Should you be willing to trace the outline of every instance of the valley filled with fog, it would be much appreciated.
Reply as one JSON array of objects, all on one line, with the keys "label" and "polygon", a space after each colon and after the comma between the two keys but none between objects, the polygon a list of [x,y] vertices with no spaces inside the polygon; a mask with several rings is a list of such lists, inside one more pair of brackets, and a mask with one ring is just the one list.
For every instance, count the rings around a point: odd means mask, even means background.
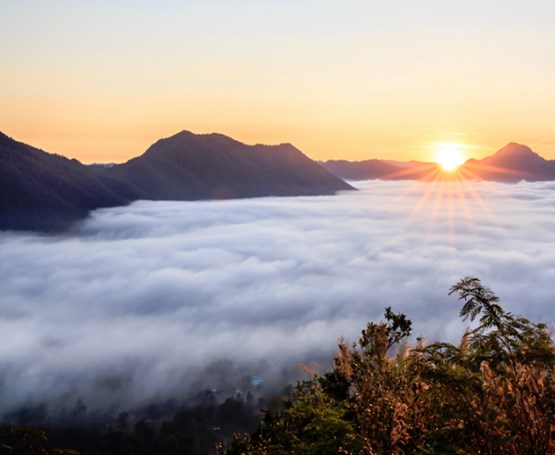
[{"label": "valley filled with fog", "polygon": [[339,336],[354,341],[368,321],[381,319],[385,306],[404,312],[413,322],[413,335],[456,342],[467,324],[458,320],[459,302],[447,292],[462,276],[476,276],[495,291],[506,309],[534,320],[552,324],[555,275],[555,182],[504,184],[482,182],[460,183],[430,183],[378,180],[354,183],[359,190],[333,196],[185,202],[136,202],[126,207],[96,210],[88,220],[63,235],[0,233],[0,408],[6,410],[43,401],[54,407],[82,398],[89,408],[118,409],[210,389],[240,388],[246,377],[260,377],[267,388],[285,385],[297,363],[317,361],[329,366]]}]

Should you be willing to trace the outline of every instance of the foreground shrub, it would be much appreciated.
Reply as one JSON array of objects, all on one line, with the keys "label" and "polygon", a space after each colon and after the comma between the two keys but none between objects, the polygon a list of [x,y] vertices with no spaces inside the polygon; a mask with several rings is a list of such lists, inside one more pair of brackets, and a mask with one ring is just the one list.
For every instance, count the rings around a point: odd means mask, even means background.
[{"label": "foreground shrub", "polygon": [[283,397],[283,409],[268,411],[256,431],[246,435],[237,435],[228,447],[220,447],[220,453],[233,454],[549,454],[555,453],[555,392],[554,381],[555,349],[546,325],[533,323],[503,310],[496,295],[477,279],[466,277],[450,289],[450,293],[457,293],[463,305],[459,315],[464,319],[477,320],[476,327],[466,332],[458,346],[440,341],[425,347],[421,339],[413,349],[406,343],[411,331],[411,323],[405,316],[386,309],[384,322],[367,324],[359,340],[350,346],[341,340],[333,369],[325,374],[312,373],[310,380],[299,383],[291,396]]}]

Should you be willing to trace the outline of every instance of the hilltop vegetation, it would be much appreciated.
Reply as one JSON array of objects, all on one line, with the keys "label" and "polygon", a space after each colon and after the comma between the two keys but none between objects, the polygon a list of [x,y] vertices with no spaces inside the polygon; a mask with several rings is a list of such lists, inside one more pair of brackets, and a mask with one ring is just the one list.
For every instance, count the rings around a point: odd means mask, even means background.
[{"label": "hilltop vegetation", "polygon": [[546,325],[533,323],[503,310],[496,295],[476,278],[465,278],[450,289],[464,302],[459,315],[464,319],[477,320],[478,324],[463,335],[460,345],[438,342],[426,346],[422,339],[413,349],[406,342],[411,330],[411,322],[402,314],[395,314],[387,307],[384,322],[368,324],[358,341],[350,345],[341,341],[333,370],[320,375],[313,372],[311,379],[298,384],[294,392],[282,400],[282,409],[268,412],[255,433],[237,437],[229,447],[220,450],[227,454],[445,454],[540,454],[555,453],[555,392],[554,381],[555,349]]}]

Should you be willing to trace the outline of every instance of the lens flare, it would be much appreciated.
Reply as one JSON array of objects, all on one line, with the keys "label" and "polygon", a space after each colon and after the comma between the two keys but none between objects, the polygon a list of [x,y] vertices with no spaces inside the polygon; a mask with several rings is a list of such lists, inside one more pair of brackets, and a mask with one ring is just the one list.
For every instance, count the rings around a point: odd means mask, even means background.
[{"label": "lens flare", "polygon": [[465,157],[463,151],[463,145],[455,143],[441,143],[437,145],[437,150],[435,156],[435,161],[441,166],[443,170],[448,171],[452,171],[465,162]]}]

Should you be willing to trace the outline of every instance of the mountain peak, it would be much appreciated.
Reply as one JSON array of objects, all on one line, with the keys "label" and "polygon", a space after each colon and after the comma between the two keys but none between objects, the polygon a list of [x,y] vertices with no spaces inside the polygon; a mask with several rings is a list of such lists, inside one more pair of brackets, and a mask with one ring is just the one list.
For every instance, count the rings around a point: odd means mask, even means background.
[{"label": "mountain peak", "polygon": [[527,146],[522,144],[511,142],[492,155],[483,160],[489,164],[493,164],[494,163],[510,167],[517,168],[522,166],[526,167],[533,163],[539,165],[547,161]]},{"label": "mountain peak", "polygon": [[523,155],[521,156],[529,155],[533,155],[539,157],[539,155],[531,150],[528,146],[514,142],[510,142],[495,153],[494,156],[497,155],[514,156]]},{"label": "mountain peak", "polygon": [[206,148],[215,146],[227,148],[245,145],[237,141],[232,138],[219,133],[215,133],[197,134],[187,130],[182,131],[166,138],[161,138],[149,147],[145,153],[148,155],[166,153],[171,150],[176,151],[180,151]]},{"label": "mountain peak", "polygon": [[139,191],[141,198],[148,199],[188,200],[237,197],[307,195],[316,194],[332,194],[339,190],[352,189],[349,185],[330,174],[290,144],[272,145],[247,145],[220,133],[197,134],[184,130],[172,136],[159,140],[148,148],[142,156],[135,158],[122,165],[117,165],[105,170],[105,174],[117,180],[124,181]]},{"label": "mountain peak", "polygon": [[236,141],[230,137],[220,133],[215,132],[209,133],[195,133],[191,131],[187,130],[183,130],[167,138],[160,140],[171,139],[189,139],[193,138],[198,139],[202,138],[205,139],[220,139]]},{"label": "mountain peak", "polygon": [[480,160],[468,160],[465,164],[472,174],[486,180],[491,180],[507,182],[517,182],[521,180],[533,181],[552,180],[555,175],[555,164],[545,159],[533,151],[527,146],[519,143],[511,142],[499,150],[495,153]]},{"label": "mountain peak", "polygon": [[0,131],[0,144],[16,143],[16,141],[14,139]]}]

